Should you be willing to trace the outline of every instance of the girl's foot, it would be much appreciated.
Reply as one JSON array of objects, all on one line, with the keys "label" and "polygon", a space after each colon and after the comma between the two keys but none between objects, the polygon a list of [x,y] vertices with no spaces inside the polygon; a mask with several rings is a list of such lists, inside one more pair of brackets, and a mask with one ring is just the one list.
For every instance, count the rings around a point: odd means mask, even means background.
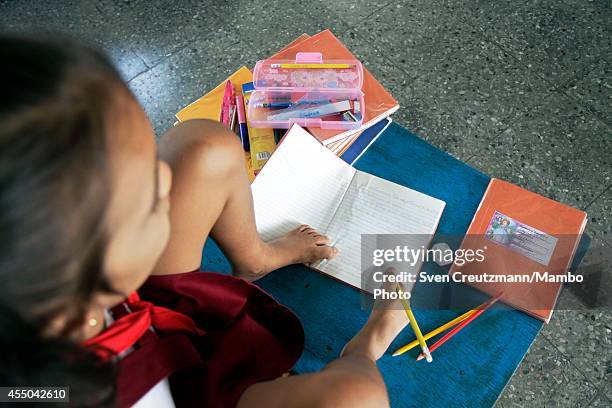
[{"label": "girl's foot", "polygon": [[[339,252],[336,247],[329,246],[330,240],[327,236],[321,234],[314,229],[307,225],[302,225],[283,236],[267,243],[263,243],[262,250],[257,254],[258,262],[251,262],[245,268],[235,267],[237,275],[248,280],[258,279],[270,272],[277,269],[288,265],[301,263],[306,264],[311,264],[324,259],[333,259]],[[257,263],[257,267],[252,266]]]},{"label": "girl's foot", "polygon": [[[374,361],[378,360],[383,355],[394,340],[409,322],[406,313],[400,300],[377,300],[374,305],[373,309],[368,320],[361,330],[349,341],[340,355],[359,354],[363,355]],[[387,291],[394,291],[397,283],[388,283],[384,285]],[[386,273],[394,273],[392,270]]]},{"label": "girl's foot", "polygon": [[302,225],[283,236],[267,244],[271,255],[271,259],[275,260],[275,269],[286,265],[302,263],[305,264],[311,264],[323,259],[332,259],[337,255],[338,251],[335,247],[329,246],[330,240],[327,236],[321,234],[308,225]]}]

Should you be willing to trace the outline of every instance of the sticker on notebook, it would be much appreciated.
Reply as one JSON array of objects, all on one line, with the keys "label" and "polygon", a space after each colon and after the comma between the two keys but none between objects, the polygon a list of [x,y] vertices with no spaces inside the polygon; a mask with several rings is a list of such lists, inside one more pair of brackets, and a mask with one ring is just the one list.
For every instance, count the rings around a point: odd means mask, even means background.
[{"label": "sticker on notebook", "polygon": [[498,244],[506,247],[534,261],[547,266],[556,246],[558,239],[555,237],[538,230],[513,219],[499,212],[495,211],[485,233],[486,238]]}]

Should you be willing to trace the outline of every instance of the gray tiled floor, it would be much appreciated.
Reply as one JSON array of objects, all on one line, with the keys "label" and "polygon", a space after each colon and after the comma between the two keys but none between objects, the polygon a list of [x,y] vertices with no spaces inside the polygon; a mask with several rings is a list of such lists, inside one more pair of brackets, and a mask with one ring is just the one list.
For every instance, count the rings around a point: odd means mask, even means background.
[{"label": "gray tiled floor", "polygon": [[[93,43],[108,51],[149,115],[159,135],[172,124],[175,111],[212,87],[242,64],[251,65],[304,32],[311,33],[330,27],[398,99],[402,107],[394,119],[433,144],[493,176],[504,178],[560,201],[585,209],[590,214],[587,229],[596,249],[584,263],[601,263],[601,257],[612,252],[611,226],[612,196],[612,8],[610,0],[411,0],[391,1],[337,0],[333,1],[263,0],[210,1],[118,0],[37,2],[14,0],[0,0],[0,28],[11,31],[60,31]],[[559,310],[541,333],[499,400],[498,406],[612,406],[612,313],[610,309],[611,268],[609,262],[601,279],[601,292],[594,307],[568,288],[559,300],[566,310]]]}]

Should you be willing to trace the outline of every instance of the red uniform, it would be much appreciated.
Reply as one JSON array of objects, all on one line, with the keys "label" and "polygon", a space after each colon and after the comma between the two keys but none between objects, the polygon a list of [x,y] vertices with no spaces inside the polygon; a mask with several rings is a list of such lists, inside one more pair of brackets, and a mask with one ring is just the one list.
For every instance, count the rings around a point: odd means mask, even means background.
[{"label": "red uniform", "polygon": [[118,401],[120,406],[131,406],[165,377],[169,377],[172,396],[177,407],[193,406],[204,407],[234,407],[243,393],[251,384],[277,378],[291,369],[301,354],[304,344],[304,333],[298,318],[287,308],[279,304],[270,296],[253,284],[227,275],[194,271],[175,275],[151,276],[137,293],[130,296],[126,302],[113,309],[115,322],[98,336],[85,342],[86,346],[94,347],[107,357],[132,349],[125,357],[119,360]]}]

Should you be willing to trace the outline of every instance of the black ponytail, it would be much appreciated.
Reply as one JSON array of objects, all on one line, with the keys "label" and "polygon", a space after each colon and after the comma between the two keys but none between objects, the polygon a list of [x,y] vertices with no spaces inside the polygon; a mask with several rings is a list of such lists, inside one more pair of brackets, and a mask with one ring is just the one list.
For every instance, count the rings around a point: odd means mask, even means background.
[{"label": "black ponytail", "polygon": [[109,196],[106,119],[119,88],[125,88],[118,74],[106,58],[94,51],[69,42],[48,43],[27,39],[0,36],[0,87],[2,93],[0,107],[0,386],[69,386],[71,404],[79,406],[108,406],[114,403],[114,366],[65,337],[45,334],[50,322],[58,316],[68,316],[66,331],[81,326],[85,319],[85,311],[95,292],[109,289],[103,273],[102,257],[106,246],[105,217]]}]

